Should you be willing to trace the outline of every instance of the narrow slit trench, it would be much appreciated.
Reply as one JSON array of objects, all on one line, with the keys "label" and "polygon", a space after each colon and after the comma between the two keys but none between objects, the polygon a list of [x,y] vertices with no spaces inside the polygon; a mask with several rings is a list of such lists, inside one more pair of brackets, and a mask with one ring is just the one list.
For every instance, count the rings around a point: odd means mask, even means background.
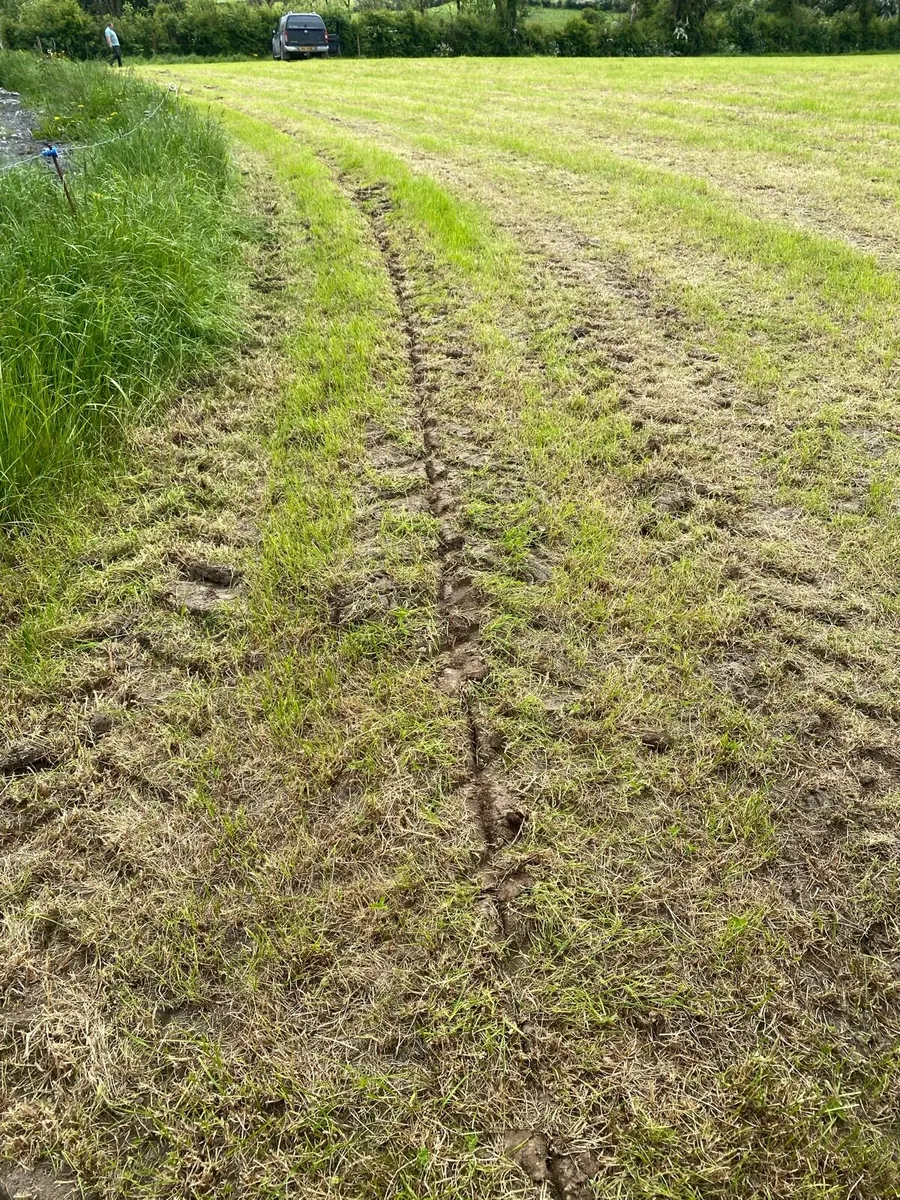
[{"label": "narrow slit trench", "polygon": [[[388,273],[401,318],[410,377],[421,431],[429,507],[439,526],[437,556],[439,565],[436,607],[444,628],[440,651],[458,665],[444,671],[464,710],[467,726],[467,777],[463,785],[468,795],[472,824],[480,845],[477,874],[483,878],[480,896],[492,916],[498,969],[510,985],[506,990],[515,1023],[521,1032],[525,1022],[516,1005],[513,981],[518,930],[503,888],[506,879],[496,864],[499,850],[515,841],[526,819],[515,807],[504,809],[497,793],[503,791],[491,768],[497,757],[488,732],[481,725],[471,703],[468,684],[486,679],[489,670],[479,654],[478,630],[482,616],[461,563],[467,542],[457,519],[451,470],[442,454],[441,422],[430,404],[431,387],[424,364],[424,350],[416,327],[406,271],[390,244],[384,218],[391,205],[384,186],[358,188],[331,163],[330,167],[359,211],[366,217]],[[577,1171],[574,1157],[539,1130],[509,1131],[506,1137],[508,1147],[514,1144],[509,1134],[523,1133],[525,1151],[510,1155],[551,1200],[587,1200],[589,1175]],[[535,1091],[543,1091],[538,1053],[525,1033],[527,1058],[532,1060]],[[463,612],[458,611],[463,600],[468,602]]]},{"label": "narrow slit trench", "polygon": [[[464,626],[453,621],[454,599],[469,589],[461,580],[459,560],[465,549],[465,536],[455,519],[456,504],[449,487],[449,469],[441,457],[440,422],[430,408],[428,385],[423,362],[424,358],[405,286],[406,273],[393,251],[384,226],[385,200],[368,207],[364,202],[380,196],[380,188],[353,192],[357,202],[368,218],[386,266],[403,323],[403,331],[425,456],[424,468],[429,484],[429,507],[440,528],[437,554],[440,565],[435,603],[444,627],[440,651],[452,654],[461,650],[478,651],[478,640],[471,627],[477,626],[479,613]],[[459,696],[466,716],[468,739],[468,785],[474,802],[473,813],[482,846],[479,866],[490,867],[496,850],[490,791],[485,779],[487,760],[484,734],[467,698],[465,686],[469,679],[462,679]],[[486,668],[479,658],[474,665],[475,677],[485,678]]]}]

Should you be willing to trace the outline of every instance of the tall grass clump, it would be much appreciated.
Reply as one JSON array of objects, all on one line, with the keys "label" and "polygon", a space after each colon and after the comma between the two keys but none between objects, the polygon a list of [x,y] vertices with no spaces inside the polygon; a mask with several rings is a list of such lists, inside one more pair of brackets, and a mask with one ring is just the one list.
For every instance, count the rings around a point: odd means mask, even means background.
[{"label": "tall grass clump", "polygon": [[237,232],[234,174],[224,133],[169,94],[98,65],[38,61],[24,55],[0,53],[0,86],[21,91],[42,122],[41,132],[62,146],[77,214],[71,214],[50,164],[40,161],[0,175],[0,524],[31,517],[51,496],[68,486],[116,442],[124,423],[161,393],[185,369],[211,359],[233,333],[236,323],[233,269]]}]

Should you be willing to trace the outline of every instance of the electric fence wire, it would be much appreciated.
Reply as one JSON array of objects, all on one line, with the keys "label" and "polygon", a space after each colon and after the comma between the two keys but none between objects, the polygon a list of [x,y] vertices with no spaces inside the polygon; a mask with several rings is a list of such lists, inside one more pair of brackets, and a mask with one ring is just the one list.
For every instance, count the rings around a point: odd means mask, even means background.
[{"label": "electric fence wire", "polygon": [[[170,84],[167,93],[163,94],[155,108],[146,114],[142,119],[129,129],[98,142],[86,143],[65,148],[66,157],[85,151],[89,152],[122,140],[131,136],[139,129],[153,119],[159,112],[171,94],[177,99],[177,85]],[[33,162],[47,157],[42,151],[36,154],[31,155],[0,167],[0,175],[26,166]]]}]

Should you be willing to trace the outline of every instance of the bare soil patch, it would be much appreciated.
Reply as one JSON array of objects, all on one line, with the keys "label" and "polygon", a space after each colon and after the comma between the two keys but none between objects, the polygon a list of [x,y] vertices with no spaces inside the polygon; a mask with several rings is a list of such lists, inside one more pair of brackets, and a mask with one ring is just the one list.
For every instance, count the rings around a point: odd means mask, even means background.
[{"label": "bare soil patch", "polygon": [[19,94],[0,88],[0,167],[11,165],[20,159],[33,157],[40,148],[31,131],[36,123],[34,116],[23,107]]}]

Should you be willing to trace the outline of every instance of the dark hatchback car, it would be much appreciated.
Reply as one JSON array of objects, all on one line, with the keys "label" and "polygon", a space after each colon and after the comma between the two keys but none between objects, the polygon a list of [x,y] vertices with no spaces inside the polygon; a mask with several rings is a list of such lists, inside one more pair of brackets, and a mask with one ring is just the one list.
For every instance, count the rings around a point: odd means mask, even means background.
[{"label": "dark hatchback car", "polygon": [[303,57],[312,57],[329,54],[329,39],[323,19],[315,13],[297,13],[291,12],[282,16],[272,36],[272,52],[275,59],[286,60]]}]

